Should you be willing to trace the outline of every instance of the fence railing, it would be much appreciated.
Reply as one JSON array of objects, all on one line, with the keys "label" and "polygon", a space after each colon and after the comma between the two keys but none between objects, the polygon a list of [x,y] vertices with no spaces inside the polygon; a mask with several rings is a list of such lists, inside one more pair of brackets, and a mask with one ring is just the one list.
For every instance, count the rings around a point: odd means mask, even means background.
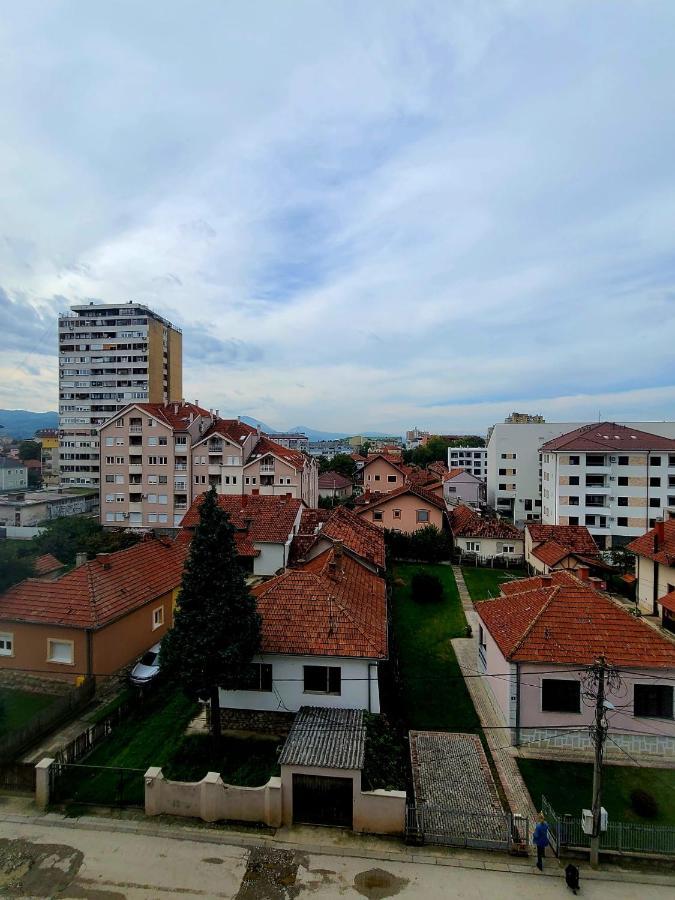
[{"label": "fence railing", "polygon": [[489,812],[461,812],[433,804],[423,803],[409,803],[406,808],[406,839],[409,843],[424,844],[438,844],[463,848],[486,849],[513,852],[526,852],[528,844],[528,819],[523,816],[515,816],[509,813]]},{"label": "fence railing", "polygon": [[55,762],[50,769],[50,800],[59,803],[69,802],[89,805],[126,807],[131,806],[144,807],[144,769],[85,765],[81,764],[68,764]]},{"label": "fence railing", "polygon": [[34,764],[30,763],[0,763],[0,790],[35,793],[36,776]]},{"label": "fence railing", "polygon": [[[675,855],[675,826],[617,821],[610,820],[606,831],[600,834],[600,850],[610,850],[618,852],[669,855]],[[590,836],[584,833],[581,823],[581,817],[575,817],[567,814],[559,815],[553,808],[547,798],[542,796],[542,811],[549,825],[549,835],[551,847],[557,855],[566,850],[590,849]]]},{"label": "fence railing", "polygon": [[0,761],[11,761],[20,753],[86,706],[91,701],[95,692],[95,684],[94,679],[86,679],[81,686],[73,688],[68,694],[58,698],[49,706],[34,715],[25,725],[12,731],[0,739]]}]

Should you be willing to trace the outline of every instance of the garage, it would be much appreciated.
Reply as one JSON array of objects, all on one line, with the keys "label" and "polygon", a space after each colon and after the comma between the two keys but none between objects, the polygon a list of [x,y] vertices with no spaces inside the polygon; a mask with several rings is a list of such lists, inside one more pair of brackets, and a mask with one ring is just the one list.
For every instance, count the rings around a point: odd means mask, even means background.
[{"label": "garage", "polygon": [[353,820],[353,782],[351,778],[333,777],[293,774],[293,820],[295,824],[311,824],[339,826],[352,828]]}]

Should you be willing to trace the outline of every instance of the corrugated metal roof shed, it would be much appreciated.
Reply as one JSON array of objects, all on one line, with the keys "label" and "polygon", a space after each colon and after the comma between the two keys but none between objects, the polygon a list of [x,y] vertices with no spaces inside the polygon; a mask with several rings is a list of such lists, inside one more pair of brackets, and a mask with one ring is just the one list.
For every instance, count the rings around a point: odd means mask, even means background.
[{"label": "corrugated metal roof shed", "polygon": [[280,756],[280,764],[345,769],[362,769],[364,764],[365,744],[365,727],[363,723],[363,714],[362,710],[312,707],[301,707],[296,717]]}]

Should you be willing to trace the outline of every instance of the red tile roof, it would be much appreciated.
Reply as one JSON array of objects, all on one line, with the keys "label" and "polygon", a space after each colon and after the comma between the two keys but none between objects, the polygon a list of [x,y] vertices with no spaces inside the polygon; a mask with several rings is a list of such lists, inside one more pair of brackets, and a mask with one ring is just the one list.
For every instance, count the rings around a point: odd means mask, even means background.
[{"label": "red tile roof", "polygon": [[302,512],[300,527],[292,541],[289,556],[289,564],[294,565],[304,560],[309,549],[315,542],[321,526],[330,516],[330,511],[326,509],[317,509],[305,508]]},{"label": "red tile roof", "polygon": [[479,537],[499,539],[523,540],[523,533],[512,524],[500,519],[491,519],[482,517],[471,508],[461,504],[453,508],[449,515],[451,531],[455,537]]},{"label": "red tile roof", "polygon": [[571,550],[593,556],[599,553],[598,547],[586,526],[528,524],[525,526],[534,544],[551,540]]},{"label": "red tile roof", "polygon": [[572,554],[570,548],[562,545],[553,540],[549,540],[537,546],[531,553],[548,566],[553,567]]},{"label": "red tile roof", "polygon": [[319,475],[318,480],[318,485],[319,489],[343,489],[352,485],[352,480],[345,476],[337,472],[329,471]]},{"label": "red tile roof", "polygon": [[317,541],[324,537],[334,541],[340,541],[352,552],[380,568],[385,568],[385,544],[383,530],[372,523],[368,522],[360,516],[344,507],[337,507],[331,514],[318,535]]},{"label": "red tile roof", "polygon": [[244,422],[234,419],[224,419],[218,418],[215,422],[208,427],[200,436],[193,446],[196,446],[211,437],[217,435],[226,438],[242,447],[247,437],[253,433],[257,433],[256,429]]},{"label": "red tile roof", "polygon": [[360,496],[357,502],[359,506],[358,512],[361,516],[366,509],[369,509],[394,499],[406,493],[410,493],[446,512],[446,505],[442,498],[415,484],[407,483],[387,493],[366,493]]},{"label": "red tile roof", "polygon": [[675,613],[675,589],[666,594],[657,601],[664,608],[671,612]]},{"label": "red tile roof", "polygon": [[675,453],[675,440],[670,439],[623,425],[609,422],[586,425],[555,438],[542,445],[541,452],[565,450],[602,453],[622,451],[668,450]]},{"label": "red tile roof", "polygon": [[256,444],[251,455],[245,465],[246,466],[258,461],[262,457],[269,454],[276,456],[297,470],[303,469],[308,463],[308,459],[307,455],[299,451],[283,447],[267,437],[261,437]]},{"label": "red tile roof", "polygon": [[626,548],[637,555],[645,557],[667,566],[675,566],[675,519],[669,519],[663,523],[664,535],[663,543],[658,541],[656,528],[652,529],[645,534],[637,538],[628,544]]},{"label": "red tile roof", "polygon": [[147,414],[175,430],[181,431],[186,430],[190,423],[190,417],[210,417],[209,411],[192,403],[160,403],[156,404],[146,403],[134,403],[132,406],[142,410]]},{"label": "red tile roof", "polygon": [[675,644],[605,596],[567,572],[556,572],[548,585],[541,586],[541,578],[529,579],[503,584],[504,594],[496,599],[480,601],[476,604],[478,614],[506,659],[557,665],[590,665],[601,655],[605,656],[610,665],[650,669],[675,668]]},{"label": "red tile roof", "polygon": [[[289,540],[300,509],[303,505],[301,500],[284,496],[249,495],[218,495],[218,506],[229,514],[230,520],[234,527],[238,554],[242,556],[258,556],[260,551],[255,549],[254,543],[285,543]],[[199,507],[205,496],[203,493],[194,500],[182,521],[182,529],[193,529],[199,521]]]},{"label": "red tile roof", "polygon": [[25,459],[22,464],[28,469],[32,469],[37,470],[42,468],[41,460],[35,459]]},{"label": "red tile roof", "polygon": [[253,589],[262,619],[261,650],[265,653],[354,657],[379,659],[387,657],[387,607],[385,581],[347,554],[336,555],[335,549],[329,549],[312,560],[267,581]]},{"label": "red tile roof", "polygon": [[376,452],[368,455],[367,459],[364,466],[364,470],[370,465],[379,459],[383,460],[402,473],[404,469],[402,466],[400,457],[392,457],[380,452]]},{"label": "red tile roof", "polygon": [[35,559],[33,567],[34,572],[37,577],[46,575],[58,570],[64,568],[64,563],[60,562],[56,557],[51,554],[44,554]]},{"label": "red tile roof", "polygon": [[[467,473],[465,469],[459,468],[453,468],[444,475],[443,480],[445,482],[449,481],[460,475],[468,474],[470,475],[472,473]],[[473,478],[476,476],[470,476]]]},{"label": "red tile roof", "polygon": [[53,581],[46,581],[30,578],[14,586],[0,596],[0,620],[41,624],[46,623],[77,628],[101,628],[180,586],[186,547],[165,540],[149,539],[123,550],[108,554],[99,554],[95,560],[85,563]]}]

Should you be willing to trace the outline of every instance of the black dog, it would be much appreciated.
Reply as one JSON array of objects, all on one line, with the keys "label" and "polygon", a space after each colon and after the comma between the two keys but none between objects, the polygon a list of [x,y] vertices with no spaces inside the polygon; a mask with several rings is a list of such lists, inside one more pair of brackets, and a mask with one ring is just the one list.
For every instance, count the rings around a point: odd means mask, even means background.
[{"label": "black dog", "polygon": [[570,863],[565,867],[565,878],[567,886],[576,894],[579,888],[579,868]]}]

